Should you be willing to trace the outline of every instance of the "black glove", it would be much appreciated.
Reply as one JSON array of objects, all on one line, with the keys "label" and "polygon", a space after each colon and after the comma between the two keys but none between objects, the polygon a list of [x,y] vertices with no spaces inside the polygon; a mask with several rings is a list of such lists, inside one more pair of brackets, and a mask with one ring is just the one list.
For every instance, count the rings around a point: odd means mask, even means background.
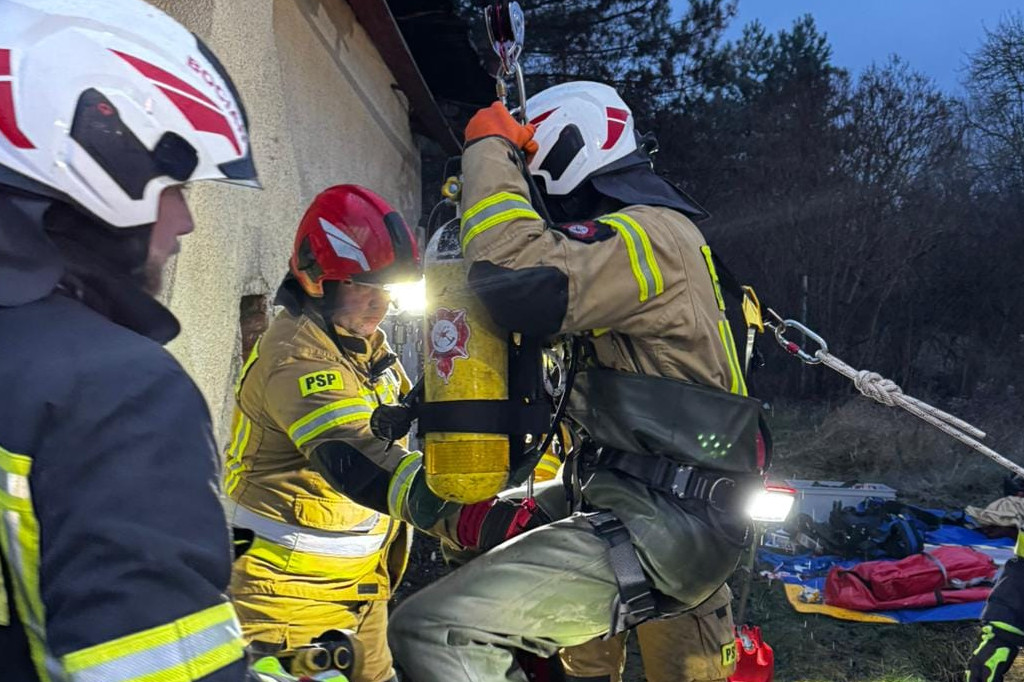
[{"label": "black glove", "polygon": [[401,405],[385,405],[375,407],[370,419],[370,429],[374,436],[382,440],[393,442],[405,437],[409,432],[416,416],[412,408]]},{"label": "black glove", "polygon": [[390,443],[405,437],[411,429],[412,424],[418,417],[419,407],[424,397],[424,386],[422,376],[397,405],[379,405],[373,412],[370,419],[371,432],[377,437]]},{"label": "black glove", "polygon": [[1005,674],[1013,663],[1024,640],[1024,632],[1008,624],[995,621],[985,624],[982,629],[980,642],[969,661],[965,682],[1003,682]]}]

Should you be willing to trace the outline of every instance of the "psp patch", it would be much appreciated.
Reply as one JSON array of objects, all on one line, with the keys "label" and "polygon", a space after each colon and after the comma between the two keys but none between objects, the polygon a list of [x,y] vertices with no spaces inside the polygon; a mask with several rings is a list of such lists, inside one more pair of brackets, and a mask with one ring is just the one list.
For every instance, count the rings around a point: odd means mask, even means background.
[{"label": "psp patch", "polygon": [[568,223],[554,226],[556,229],[572,239],[586,243],[591,243],[605,240],[614,236],[615,232],[611,227],[603,223],[594,221],[584,221],[582,222]]},{"label": "psp patch", "polygon": [[732,641],[732,642],[722,645],[721,649],[722,667],[728,667],[738,662],[738,654],[736,641]]},{"label": "psp patch", "polygon": [[298,379],[300,390],[302,396],[307,396],[311,394],[329,390],[339,390],[344,388],[344,384],[340,371],[336,370],[325,370],[311,373],[304,375]]}]

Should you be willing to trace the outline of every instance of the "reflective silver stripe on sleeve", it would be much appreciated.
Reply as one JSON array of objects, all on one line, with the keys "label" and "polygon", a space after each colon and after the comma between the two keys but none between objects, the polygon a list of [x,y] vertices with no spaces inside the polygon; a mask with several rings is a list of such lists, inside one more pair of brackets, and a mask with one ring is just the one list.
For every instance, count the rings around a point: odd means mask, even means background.
[{"label": "reflective silver stripe on sleeve", "polygon": [[606,215],[599,218],[598,222],[610,223],[614,227],[625,233],[625,243],[630,256],[631,264],[635,276],[642,277],[640,301],[644,301],[661,293],[658,286],[659,279],[652,269],[651,264],[644,249],[644,243],[646,235],[642,235],[636,228],[627,221],[616,217]]},{"label": "reflective silver stripe on sleeve", "polygon": [[9,496],[22,500],[30,500],[31,498],[28,476],[17,474],[0,469],[0,489],[4,490]]},{"label": "reflective silver stripe on sleeve", "polygon": [[540,217],[527,199],[511,193],[502,192],[479,202],[466,212],[462,218],[461,227],[462,236],[461,243],[463,249],[477,235],[498,224],[517,218],[527,218],[540,221]]},{"label": "reflective silver stripe on sleeve", "polygon": [[407,458],[394,473],[388,487],[388,507],[392,517],[401,518],[402,503],[408,489],[414,478],[423,467],[422,458]]}]

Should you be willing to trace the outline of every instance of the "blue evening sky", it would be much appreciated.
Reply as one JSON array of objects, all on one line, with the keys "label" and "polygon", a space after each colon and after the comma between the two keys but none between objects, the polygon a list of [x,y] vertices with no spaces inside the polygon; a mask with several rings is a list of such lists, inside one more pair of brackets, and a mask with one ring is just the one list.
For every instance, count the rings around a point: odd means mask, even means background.
[{"label": "blue evening sky", "polygon": [[[983,38],[985,28],[993,29],[1007,13],[1024,10],[1024,0],[739,0],[738,13],[726,35],[729,40],[738,37],[744,24],[757,19],[771,32],[790,27],[794,19],[809,12],[814,18],[819,29],[827,34],[832,47],[834,64],[849,70],[854,77],[873,62],[882,63],[893,53],[899,54],[915,69],[933,78],[940,87],[948,91],[959,90],[960,69],[966,53],[975,50]],[[672,0],[677,8],[684,7],[686,0]]]}]

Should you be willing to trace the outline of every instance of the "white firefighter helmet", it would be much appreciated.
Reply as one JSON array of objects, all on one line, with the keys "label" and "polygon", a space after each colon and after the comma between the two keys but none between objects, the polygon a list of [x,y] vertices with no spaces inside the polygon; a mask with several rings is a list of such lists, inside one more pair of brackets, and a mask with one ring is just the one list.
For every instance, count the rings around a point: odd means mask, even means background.
[{"label": "white firefighter helmet", "polygon": [[632,112],[613,87],[596,82],[574,81],[550,87],[529,98],[526,107],[531,123],[536,126],[535,140],[540,147],[529,166],[531,174],[541,179],[546,194],[556,196],[568,195],[596,172],[638,150]]},{"label": "white firefighter helmet", "polygon": [[167,186],[214,178],[258,187],[251,155],[246,115],[234,85],[212,52],[197,38],[176,21],[141,0],[1,0],[0,5],[0,184],[76,205],[109,226],[130,227],[156,222],[159,196]]}]

